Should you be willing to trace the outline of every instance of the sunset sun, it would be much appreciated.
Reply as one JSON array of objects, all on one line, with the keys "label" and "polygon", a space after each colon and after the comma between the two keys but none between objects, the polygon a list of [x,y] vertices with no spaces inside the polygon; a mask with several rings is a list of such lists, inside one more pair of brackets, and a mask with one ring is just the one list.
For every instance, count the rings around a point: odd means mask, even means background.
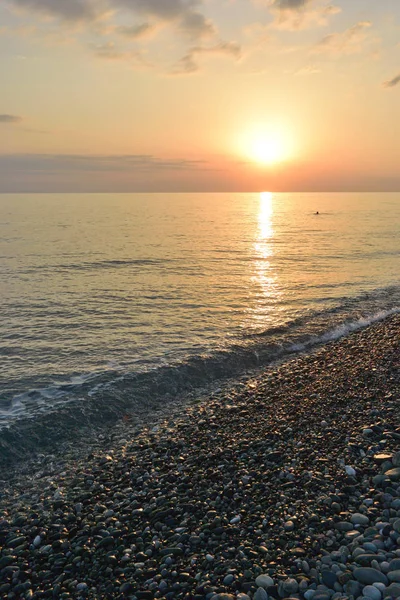
[{"label": "sunset sun", "polygon": [[249,152],[251,158],[256,162],[263,165],[273,165],[285,159],[287,150],[284,141],[277,136],[261,136],[254,139]]},{"label": "sunset sun", "polygon": [[242,154],[246,156],[248,160],[257,165],[266,167],[273,166],[283,163],[290,159],[293,153],[293,144],[287,127],[282,124],[269,126],[267,125],[255,125],[242,133],[238,141],[238,145]]}]

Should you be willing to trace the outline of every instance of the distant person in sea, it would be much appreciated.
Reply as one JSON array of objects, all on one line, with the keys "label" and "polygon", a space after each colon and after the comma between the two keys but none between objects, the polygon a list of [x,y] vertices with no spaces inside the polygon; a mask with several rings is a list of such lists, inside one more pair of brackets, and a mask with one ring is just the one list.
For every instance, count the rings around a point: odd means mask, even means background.
[{"label": "distant person in sea", "polygon": [[316,211],[315,215],[319,215],[319,211]]}]

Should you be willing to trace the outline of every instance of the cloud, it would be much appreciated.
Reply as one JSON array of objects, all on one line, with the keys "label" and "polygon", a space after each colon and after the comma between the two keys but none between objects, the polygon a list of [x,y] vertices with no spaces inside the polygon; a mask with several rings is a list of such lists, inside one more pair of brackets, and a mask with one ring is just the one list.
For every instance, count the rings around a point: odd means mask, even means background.
[{"label": "cloud", "polygon": [[92,172],[100,171],[105,172],[109,171],[116,172],[142,172],[166,170],[172,170],[177,171],[198,169],[207,164],[203,161],[176,159],[164,159],[151,155],[117,155],[41,154],[2,154],[0,158],[0,172],[58,172],[75,172],[79,171]]},{"label": "cloud", "polygon": [[104,7],[103,3],[95,0],[11,0],[12,4],[18,8],[28,11],[34,11],[46,17],[58,18],[70,22],[93,21],[106,12],[101,8]]},{"label": "cloud", "polygon": [[297,70],[294,74],[297,76],[303,76],[317,74],[321,73],[321,69],[320,68],[313,65],[309,65],[309,66],[304,67]]},{"label": "cloud", "polygon": [[0,114],[0,124],[17,124],[21,122],[23,120],[22,117],[16,115],[6,114]]},{"label": "cloud", "polygon": [[200,0],[114,0],[114,3],[119,6],[150,18],[154,18],[159,21],[177,23],[178,29],[185,34],[193,38],[207,37],[215,34],[216,29],[212,21],[199,12],[196,7],[202,3]]},{"label": "cloud", "polygon": [[398,74],[398,75],[389,80],[385,81],[383,84],[384,87],[388,88],[392,88],[400,84],[400,74]]},{"label": "cloud", "polygon": [[315,0],[273,0],[269,0],[270,11],[274,17],[271,27],[277,29],[294,31],[298,30],[324,26],[328,24],[330,17],[341,12],[341,8],[337,6],[316,3]]},{"label": "cloud", "polygon": [[235,42],[220,42],[219,44],[209,47],[203,47],[199,46],[190,48],[187,54],[181,58],[176,66],[172,71],[173,75],[190,74],[196,72],[200,69],[197,59],[198,56],[205,55],[221,55],[230,56],[237,60],[241,57],[241,46]]},{"label": "cloud", "polygon": [[145,60],[140,51],[123,51],[118,49],[114,42],[110,41],[103,44],[89,44],[89,48],[97,58],[110,62],[121,61],[128,63],[132,66],[151,67],[151,63]]},{"label": "cloud", "polygon": [[340,33],[334,33],[325,37],[313,48],[312,53],[317,54],[327,54],[334,57],[359,53],[363,51],[364,43],[368,37],[367,30],[373,25],[368,21],[363,21],[356,24],[350,28]]},{"label": "cloud", "polygon": [[116,32],[125,37],[131,39],[135,40],[144,38],[148,37],[153,34],[156,29],[155,26],[147,22],[138,25],[128,26],[117,26],[115,29]]}]

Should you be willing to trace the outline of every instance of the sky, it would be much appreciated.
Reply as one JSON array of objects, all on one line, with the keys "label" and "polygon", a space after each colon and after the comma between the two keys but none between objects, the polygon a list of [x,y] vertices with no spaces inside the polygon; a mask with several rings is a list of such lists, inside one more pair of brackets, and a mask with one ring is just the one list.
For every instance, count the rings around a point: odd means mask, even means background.
[{"label": "sky", "polygon": [[400,0],[0,0],[0,192],[40,192],[331,191],[400,191]]}]

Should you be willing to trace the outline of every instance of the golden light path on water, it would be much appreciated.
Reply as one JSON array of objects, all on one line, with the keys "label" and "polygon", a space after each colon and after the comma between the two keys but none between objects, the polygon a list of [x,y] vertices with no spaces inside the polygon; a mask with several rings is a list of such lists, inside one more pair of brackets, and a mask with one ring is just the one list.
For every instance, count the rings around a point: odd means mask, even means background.
[{"label": "golden light path on water", "polygon": [[270,192],[261,192],[259,199],[258,222],[257,237],[254,243],[254,272],[252,281],[259,290],[257,301],[253,310],[252,318],[253,322],[252,326],[258,329],[270,324],[273,319],[274,312],[273,308],[280,294],[277,283],[277,276],[272,270],[271,260],[274,254],[273,245],[273,240],[275,233],[273,225],[274,203],[274,195]]}]

